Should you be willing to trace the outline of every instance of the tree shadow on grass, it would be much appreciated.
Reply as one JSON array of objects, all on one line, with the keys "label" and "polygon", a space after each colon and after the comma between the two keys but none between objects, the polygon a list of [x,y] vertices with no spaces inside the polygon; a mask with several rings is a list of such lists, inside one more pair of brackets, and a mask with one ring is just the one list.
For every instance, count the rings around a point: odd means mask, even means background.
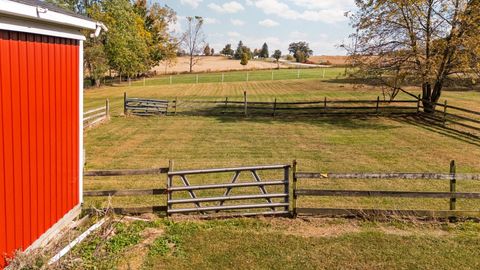
[{"label": "tree shadow on grass", "polygon": [[[375,113],[370,110],[349,113],[340,111],[333,114],[325,114],[320,110],[315,113],[310,110],[300,110],[276,113],[275,116],[267,110],[270,108],[264,108],[249,110],[246,117],[239,106],[233,111],[220,106],[210,106],[208,107],[198,108],[182,111],[178,115],[212,117],[222,123],[258,123],[267,124],[290,123],[292,124],[299,123],[307,124],[324,128],[339,128],[355,130],[365,129],[374,130],[391,130],[399,128],[403,125],[410,125],[430,131],[450,138],[477,146],[480,146],[480,137],[476,135],[457,129],[439,124],[411,111],[401,112],[383,112],[379,114]],[[381,118],[392,120],[399,125],[379,121]]]},{"label": "tree shadow on grass", "polygon": [[474,134],[443,125],[436,122],[428,119],[419,115],[412,115],[408,116],[391,118],[400,123],[405,124],[412,125],[450,138],[467,143],[475,146],[480,147],[480,137]]},{"label": "tree shadow on grass", "polygon": [[378,119],[381,115],[371,112],[362,112],[354,114],[343,111],[336,112],[335,114],[325,114],[321,112],[313,113],[312,110],[302,110],[276,113],[274,118],[273,113],[268,112],[269,108],[257,110],[249,110],[246,117],[242,110],[234,110],[230,109],[226,111],[220,106],[210,106],[212,107],[197,108],[183,111],[178,113],[178,115],[185,116],[192,116],[197,117],[199,116],[213,118],[222,123],[254,123],[269,124],[288,123],[293,124],[300,123],[327,128],[332,127],[348,129],[363,129],[382,130],[395,129],[401,127],[399,125],[384,123],[377,121],[372,121],[372,119]]}]

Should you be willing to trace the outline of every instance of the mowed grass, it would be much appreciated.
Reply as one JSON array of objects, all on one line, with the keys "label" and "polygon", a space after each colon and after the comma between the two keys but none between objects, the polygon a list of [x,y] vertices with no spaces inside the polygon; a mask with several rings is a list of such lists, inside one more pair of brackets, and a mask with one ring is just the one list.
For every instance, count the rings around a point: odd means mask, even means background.
[{"label": "mowed grass", "polygon": [[[271,101],[275,98],[280,101],[338,99],[374,99],[381,94],[381,89],[315,80],[286,80],[270,82],[187,84],[139,87],[112,87],[85,91],[85,109],[94,108],[103,104],[106,98],[110,99],[112,107],[112,121],[86,131],[85,138],[87,169],[111,169],[166,167],[169,160],[175,160],[175,170],[273,164],[290,164],[294,158],[299,162],[299,171],[339,172],[448,172],[450,160],[456,160],[459,173],[480,173],[480,147],[477,141],[446,132],[440,128],[426,127],[412,119],[400,117],[311,117],[289,118],[192,116],[144,117],[123,117],[123,91],[134,97],[222,100],[226,97],[241,100],[246,89],[250,100]],[[479,226],[474,222],[452,224],[435,222],[425,223],[403,221],[381,222],[357,221],[342,219],[300,219],[295,220],[281,219],[235,219],[219,221],[162,221],[154,241],[151,232],[141,233],[139,238],[114,255],[119,261],[112,261],[122,270],[134,265],[144,269],[450,269],[478,269],[480,265]],[[403,209],[448,209],[448,199],[350,198],[306,198],[299,199],[298,206]],[[449,191],[449,181],[429,180],[334,180],[307,180],[299,182],[299,187],[332,189],[438,191]],[[165,188],[166,175],[157,176],[85,178],[85,190]],[[113,197],[110,205],[127,207],[156,205],[165,205],[165,196]],[[443,93],[450,104],[476,109],[480,101],[478,92],[447,92]],[[192,184],[228,182],[232,175],[223,174],[218,176],[196,176],[189,179]],[[478,192],[480,183],[473,181],[458,181],[457,192]],[[457,200],[457,209],[480,210],[478,200]],[[86,206],[106,207],[107,203],[105,198],[86,198]],[[223,189],[213,192],[207,191],[197,195],[216,196],[223,194]],[[262,172],[261,179],[275,179],[278,175]],[[259,190],[240,189],[231,194],[236,195]],[[238,181],[253,181],[246,173]],[[82,245],[90,246],[91,241],[87,239]],[[399,99],[410,99],[405,94]],[[278,191],[268,186],[270,192]]]},{"label": "mowed grass", "polygon": [[[175,160],[175,170],[273,164],[291,164],[293,159],[299,161],[299,171],[341,172],[448,172],[450,160],[456,160],[459,172],[470,173],[480,172],[480,149],[477,142],[444,132],[440,129],[424,126],[410,119],[381,117],[357,118],[335,117],[272,118],[258,117],[171,116],[165,117],[123,117],[123,91],[127,92],[129,96],[184,100],[191,99],[221,100],[228,96],[231,100],[242,99],[244,89],[248,92],[249,100],[270,101],[276,98],[280,101],[338,99],[375,99],[381,92],[379,88],[362,87],[316,80],[287,80],[274,82],[191,84],[143,87],[113,87],[85,91],[85,108],[92,108],[102,104],[106,98],[110,99],[112,107],[112,118],[110,122],[86,131],[85,137],[87,169],[109,169],[167,167],[169,160]],[[345,198],[304,198],[303,205],[319,205],[329,201],[333,207],[344,206],[447,209],[448,200]],[[315,183],[305,182],[306,186],[318,185],[331,188],[448,191],[448,181],[316,181]],[[128,178],[88,178],[85,182],[85,189],[109,189],[152,188],[165,186],[165,175]],[[164,196],[143,196],[127,198],[113,198],[114,205],[131,206],[165,204]],[[480,100],[477,92],[444,92],[451,104],[473,108]],[[193,179],[193,183],[201,184],[210,181],[229,181],[231,175],[223,175],[221,179],[209,177]],[[458,191],[474,191],[478,185],[474,182],[460,182]],[[476,202],[459,200],[459,206],[467,209],[478,208]],[[105,198],[87,198],[87,203],[100,204]],[[398,99],[411,99],[406,94]],[[249,181],[247,174],[244,180]]]},{"label": "mowed grass", "polygon": [[345,77],[346,71],[348,74],[348,69],[342,68],[335,68],[310,68],[270,70],[252,70],[240,71],[218,72],[214,72],[194,74],[164,75],[146,79],[145,81],[141,80],[132,82],[132,86],[152,86],[174,84],[186,84],[209,83],[220,83],[256,81],[273,81],[299,79],[318,79],[327,80]]},{"label": "mowed grass", "polygon": [[430,222],[406,222],[399,220],[380,222],[338,219],[268,219],[236,219],[203,221],[154,219],[150,221],[141,221],[117,220],[118,224],[108,227],[108,235],[103,231],[93,233],[77,246],[56,266],[60,269],[229,269],[478,269],[480,265],[480,225],[474,222],[454,223]]}]

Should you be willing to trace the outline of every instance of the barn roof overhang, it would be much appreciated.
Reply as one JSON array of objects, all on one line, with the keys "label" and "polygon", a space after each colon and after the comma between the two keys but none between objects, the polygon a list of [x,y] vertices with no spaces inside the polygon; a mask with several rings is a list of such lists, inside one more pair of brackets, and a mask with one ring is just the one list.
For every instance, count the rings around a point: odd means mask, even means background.
[{"label": "barn roof overhang", "polygon": [[[34,30],[43,24],[47,25],[47,29],[54,29],[51,31],[58,31],[58,29],[66,29],[67,37],[80,39],[84,39],[83,35],[78,35],[80,30],[95,30],[93,35],[98,36],[102,29],[106,31],[108,30],[102,23],[93,20],[89,18],[64,9],[54,5],[38,0],[0,0],[0,30],[1,28],[1,24],[12,24],[13,20],[22,28]],[[68,35],[68,32],[72,32],[72,35]]]}]

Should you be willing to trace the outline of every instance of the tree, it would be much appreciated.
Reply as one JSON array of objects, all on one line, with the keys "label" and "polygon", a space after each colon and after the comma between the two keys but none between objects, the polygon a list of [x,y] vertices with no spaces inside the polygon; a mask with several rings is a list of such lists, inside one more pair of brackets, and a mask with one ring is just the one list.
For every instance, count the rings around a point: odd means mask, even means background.
[{"label": "tree", "polygon": [[204,18],[197,16],[193,17],[187,17],[187,29],[184,35],[184,45],[186,50],[189,57],[189,71],[193,73],[193,68],[198,62],[200,60],[199,55],[201,54],[204,47],[205,39],[203,32],[202,27],[204,23]]},{"label": "tree", "polygon": [[237,48],[235,52],[234,57],[235,59],[240,60],[242,58],[244,50],[243,52],[243,50],[245,46],[244,46],[242,41],[238,41],[240,42],[238,43]]},{"label": "tree", "polygon": [[227,56],[233,56],[235,52],[234,51],[231,47],[231,44],[226,44],[226,45],[220,52],[220,54]]},{"label": "tree", "polygon": [[244,66],[246,66],[248,64],[249,58],[248,53],[244,52],[242,55],[240,64]]},{"label": "tree", "polygon": [[254,49],[253,54],[254,57],[260,57],[260,50],[258,49]]},{"label": "tree", "polygon": [[176,12],[167,6],[162,7],[157,2],[149,6],[146,0],[136,0],[134,4],[135,11],[144,19],[144,28],[149,33],[145,37],[150,52],[149,63],[150,68],[158,65],[162,61],[174,62],[173,60],[176,56],[175,52],[178,48],[179,42],[170,34],[169,25],[176,23]]},{"label": "tree", "polygon": [[268,58],[269,56],[269,52],[267,43],[264,43],[261,50],[260,49],[259,57],[264,58]]},{"label": "tree", "polygon": [[279,63],[279,59],[280,59],[282,54],[280,50],[275,50],[274,55],[273,53],[272,58],[276,59],[277,65],[277,69],[281,68],[280,67]]},{"label": "tree", "polygon": [[101,80],[105,75],[109,68],[108,64],[108,60],[105,53],[105,49],[103,43],[101,42],[101,38],[90,38],[85,40],[84,55],[84,62],[86,69],[88,72],[92,87],[93,86],[99,87],[101,84]]},{"label": "tree", "polygon": [[132,4],[127,0],[106,0],[101,3],[101,7],[96,4],[97,8],[94,18],[105,23],[109,30],[108,32],[104,33],[105,43],[105,51],[110,67],[116,70],[120,75],[125,74],[130,77],[141,72],[145,72],[150,68],[149,63],[150,52],[148,46],[147,38],[149,34],[144,27],[144,22],[142,17],[134,11]]},{"label": "tree", "polygon": [[356,41],[353,46],[347,47],[351,59],[365,74],[389,87],[392,100],[405,84],[414,84],[421,87],[424,111],[430,113],[435,112],[435,104],[439,99],[446,82],[456,76],[468,77],[473,76],[478,77],[478,61],[480,26],[480,0],[417,0],[403,1],[357,0],[358,11],[351,17],[352,25],[358,30],[352,36]]},{"label": "tree", "polygon": [[204,55],[206,56],[210,56],[211,54],[211,50],[209,44],[207,44],[204,49]]},{"label": "tree", "polygon": [[297,62],[305,62],[309,57],[313,55],[313,51],[309,48],[309,44],[303,41],[299,41],[301,42],[295,42],[290,44],[288,49],[291,54],[293,54],[293,55]]}]

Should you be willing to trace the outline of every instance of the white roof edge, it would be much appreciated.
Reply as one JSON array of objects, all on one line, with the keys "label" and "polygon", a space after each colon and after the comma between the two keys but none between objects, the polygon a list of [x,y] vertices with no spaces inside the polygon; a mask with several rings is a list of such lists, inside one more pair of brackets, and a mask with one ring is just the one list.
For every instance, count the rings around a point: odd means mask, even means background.
[{"label": "white roof edge", "polygon": [[0,0],[0,13],[7,14],[11,16],[27,18],[34,20],[43,21],[52,23],[71,27],[80,29],[84,29],[95,30],[100,23],[60,13],[43,8],[39,7],[32,6],[20,3],[7,0]]}]

